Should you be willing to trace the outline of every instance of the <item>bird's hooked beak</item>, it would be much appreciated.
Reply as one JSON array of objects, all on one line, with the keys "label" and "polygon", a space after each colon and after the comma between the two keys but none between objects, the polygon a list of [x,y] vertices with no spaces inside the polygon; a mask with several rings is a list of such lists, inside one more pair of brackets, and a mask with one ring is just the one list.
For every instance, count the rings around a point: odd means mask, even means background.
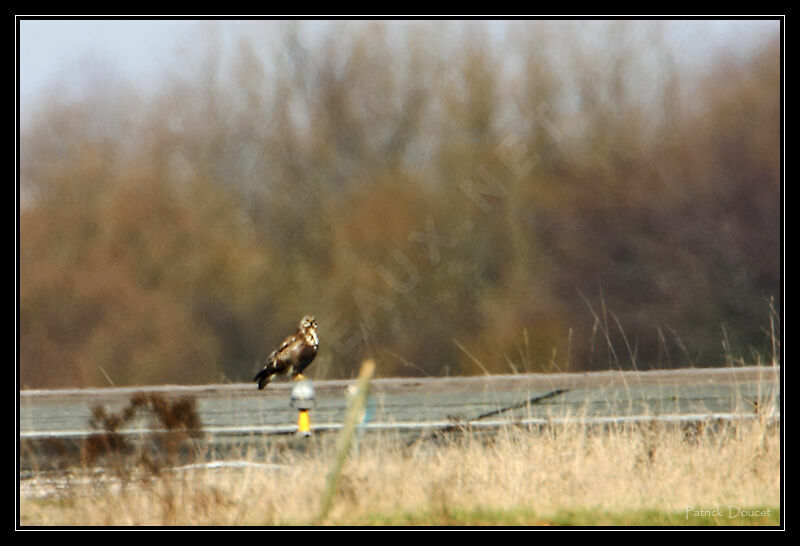
[{"label": "bird's hooked beak", "polygon": [[315,317],[311,316],[305,316],[301,322],[301,327],[304,328],[315,328],[317,327],[317,323]]}]

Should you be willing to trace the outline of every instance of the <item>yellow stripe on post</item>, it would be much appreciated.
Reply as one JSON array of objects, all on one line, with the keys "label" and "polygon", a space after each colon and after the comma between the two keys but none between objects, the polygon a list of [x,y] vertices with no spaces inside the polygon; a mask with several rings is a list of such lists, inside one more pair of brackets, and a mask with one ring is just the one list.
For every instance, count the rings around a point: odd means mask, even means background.
[{"label": "yellow stripe on post", "polygon": [[309,436],[311,435],[309,415],[308,414],[308,410],[300,410],[299,413],[297,434],[303,436]]}]

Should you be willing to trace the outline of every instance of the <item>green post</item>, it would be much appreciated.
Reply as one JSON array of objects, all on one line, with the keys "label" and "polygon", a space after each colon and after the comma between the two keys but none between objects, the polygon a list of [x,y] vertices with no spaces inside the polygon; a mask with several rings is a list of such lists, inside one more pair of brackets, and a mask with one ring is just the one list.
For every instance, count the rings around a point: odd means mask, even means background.
[{"label": "green post", "polygon": [[320,510],[314,523],[322,522],[328,515],[346,457],[349,451],[360,416],[366,405],[369,384],[376,366],[372,360],[367,360],[362,366],[359,376],[357,392],[352,398],[348,406],[344,425],[339,434],[333,464],[327,476],[325,489],[321,501]]}]

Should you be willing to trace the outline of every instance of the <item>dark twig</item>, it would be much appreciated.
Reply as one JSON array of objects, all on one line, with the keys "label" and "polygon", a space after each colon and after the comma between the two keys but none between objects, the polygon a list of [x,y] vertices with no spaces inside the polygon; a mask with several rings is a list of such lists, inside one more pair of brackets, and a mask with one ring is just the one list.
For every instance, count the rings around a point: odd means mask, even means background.
[{"label": "dark twig", "polygon": [[480,415],[466,422],[468,423],[479,420],[515,409],[518,409],[529,405],[533,405],[542,401],[559,395],[568,391],[570,389],[557,389],[544,395],[538,396],[522,402],[507,407],[494,410]]},{"label": "dark twig", "polygon": [[465,421],[460,421],[439,427],[425,435],[412,441],[407,445],[411,445],[417,442],[437,435],[441,433],[462,429],[471,423],[512,410],[537,404],[543,401],[554,397],[569,391],[569,389],[557,389],[546,394],[534,397],[524,401],[506,407],[500,408],[487,412]]}]

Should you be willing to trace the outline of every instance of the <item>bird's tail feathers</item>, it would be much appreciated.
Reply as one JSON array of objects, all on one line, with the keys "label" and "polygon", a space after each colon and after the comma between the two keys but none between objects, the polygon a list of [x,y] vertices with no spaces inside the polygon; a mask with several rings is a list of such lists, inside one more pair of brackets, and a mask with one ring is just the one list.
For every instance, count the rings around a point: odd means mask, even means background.
[{"label": "bird's tail feathers", "polygon": [[258,381],[258,389],[260,390],[266,387],[272,379],[272,373],[266,367],[258,373],[253,379],[253,381]]}]

